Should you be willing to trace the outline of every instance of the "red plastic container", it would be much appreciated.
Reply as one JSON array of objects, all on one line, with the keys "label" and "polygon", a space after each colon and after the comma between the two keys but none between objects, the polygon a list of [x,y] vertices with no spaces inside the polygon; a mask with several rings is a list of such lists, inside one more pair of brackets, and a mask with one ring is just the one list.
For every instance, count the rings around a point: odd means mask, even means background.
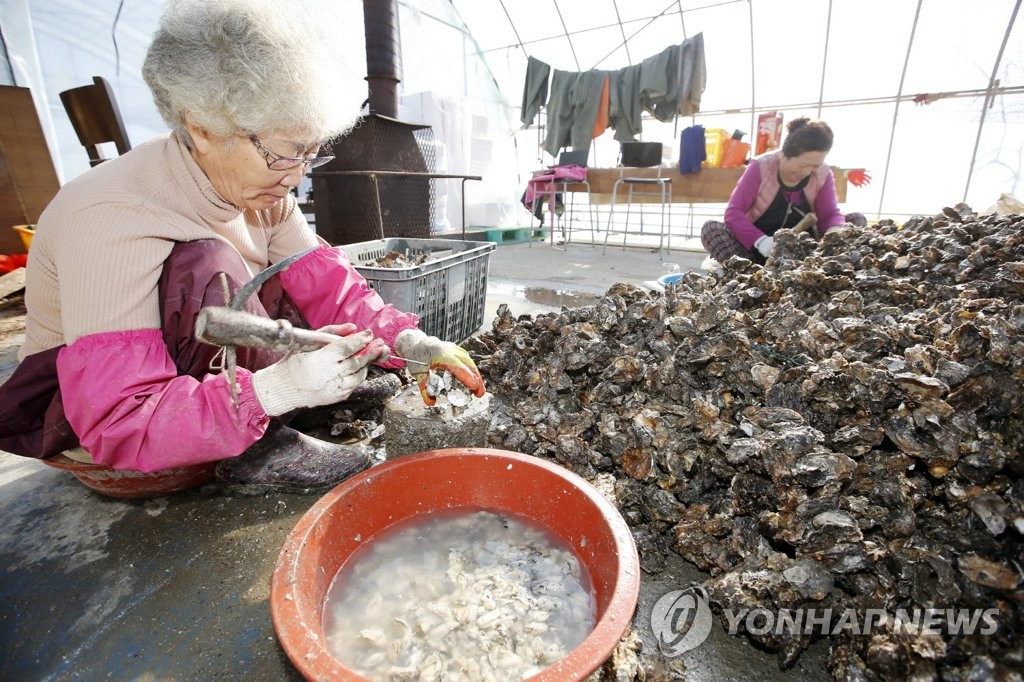
[{"label": "red plastic container", "polygon": [[270,602],[275,632],[290,660],[307,680],[362,681],[366,679],[338,662],[326,648],[322,616],[328,588],[341,567],[359,547],[389,527],[428,512],[461,508],[493,510],[517,515],[542,524],[576,551],[589,575],[597,602],[597,621],[591,633],[562,660],[528,679],[532,682],[564,682],[584,679],[606,660],[631,621],[639,594],[640,568],[631,531],[614,506],[587,482],[560,466],[535,457],[502,450],[478,448],[457,448],[420,453],[385,462],[344,481],[310,508],[287,537],[272,575]]},{"label": "red plastic container", "polygon": [[68,471],[87,487],[101,494],[111,497],[125,499],[135,499],[157,497],[171,494],[202,485],[213,480],[216,462],[185,466],[154,472],[140,472],[114,469],[104,465],[80,462],[61,455],[41,460],[49,466]]}]

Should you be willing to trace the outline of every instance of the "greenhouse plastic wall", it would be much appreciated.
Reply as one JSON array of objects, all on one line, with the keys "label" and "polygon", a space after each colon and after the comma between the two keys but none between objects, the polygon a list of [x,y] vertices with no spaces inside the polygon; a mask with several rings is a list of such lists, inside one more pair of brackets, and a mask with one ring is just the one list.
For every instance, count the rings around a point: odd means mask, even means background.
[{"label": "greenhouse plastic wall", "polygon": [[[1005,192],[1024,198],[1024,48],[1016,0],[925,0],[894,3],[889,0],[725,0],[721,2],[577,0],[514,2],[495,0],[401,0],[399,20],[402,46],[401,118],[432,124],[446,152],[439,164],[451,173],[480,174],[484,181],[465,183],[467,224],[491,226],[529,224],[530,216],[517,201],[531,172],[554,162],[538,148],[538,123],[523,131],[518,118],[528,55],[563,70],[612,69],[635,63],[700,31],[704,36],[708,74],[699,114],[669,123],[645,120],[641,137],[677,151],[680,131],[692,124],[751,133],[757,113],[778,109],[787,122],[800,115],[824,118],[837,132],[829,163],[845,168],[866,168],[873,178],[869,186],[850,189],[846,206],[875,218],[930,214],[964,199],[976,210],[986,210]],[[161,6],[157,3],[122,3],[117,0],[2,0],[0,18],[6,46],[0,80],[32,88],[63,183],[88,169],[87,161],[56,94],[101,74],[112,83],[133,145],[166,131],[139,72]],[[360,0],[299,0],[295,8],[333,22],[351,60],[364,61]],[[452,182],[440,189],[447,211],[433,220],[438,227],[461,225],[462,183]],[[591,165],[614,166],[619,148],[609,131],[594,140]],[[721,205],[675,206],[690,224],[721,213]]]}]

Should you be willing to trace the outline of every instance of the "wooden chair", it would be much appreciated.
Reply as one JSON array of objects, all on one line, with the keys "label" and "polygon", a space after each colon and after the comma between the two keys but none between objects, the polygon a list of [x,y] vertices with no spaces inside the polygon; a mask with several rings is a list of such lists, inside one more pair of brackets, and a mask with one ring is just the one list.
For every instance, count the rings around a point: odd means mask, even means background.
[{"label": "wooden chair", "polygon": [[60,189],[60,184],[30,90],[22,87],[0,85],[0,254],[24,253],[28,248],[20,235],[8,227],[35,224],[44,209]]},{"label": "wooden chair", "polygon": [[119,155],[128,152],[131,147],[111,86],[103,77],[95,76],[93,84],[60,92],[60,97],[81,144],[85,147],[90,160],[90,165],[95,166],[107,160],[100,152],[99,145],[113,142]]}]

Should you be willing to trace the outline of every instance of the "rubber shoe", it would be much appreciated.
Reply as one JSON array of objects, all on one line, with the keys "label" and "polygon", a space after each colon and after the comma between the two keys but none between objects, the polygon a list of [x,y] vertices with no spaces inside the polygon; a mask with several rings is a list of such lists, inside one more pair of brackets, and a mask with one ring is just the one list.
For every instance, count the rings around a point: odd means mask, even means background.
[{"label": "rubber shoe", "polygon": [[857,212],[854,212],[845,214],[844,219],[845,222],[857,227],[866,227],[868,223],[866,216],[864,214]]},{"label": "rubber shoe", "polygon": [[351,476],[369,467],[374,461],[374,450],[363,445],[341,445],[313,438],[287,426],[281,426],[262,438],[237,457],[220,461],[215,470],[215,479],[232,494],[256,495],[274,492],[284,492],[306,494],[327,491]]}]

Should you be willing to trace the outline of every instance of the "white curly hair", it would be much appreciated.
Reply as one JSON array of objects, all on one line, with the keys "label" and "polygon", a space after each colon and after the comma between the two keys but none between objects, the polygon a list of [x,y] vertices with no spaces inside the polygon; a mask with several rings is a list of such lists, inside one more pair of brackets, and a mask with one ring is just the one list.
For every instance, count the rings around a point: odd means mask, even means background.
[{"label": "white curly hair", "polygon": [[274,130],[303,131],[312,140],[328,142],[347,132],[357,120],[367,92],[362,75],[348,66],[320,25],[307,20],[289,4],[271,0],[169,0],[141,70],[161,115],[180,140],[189,145],[186,123],[196,125],[216,135],[253,134]]}]

